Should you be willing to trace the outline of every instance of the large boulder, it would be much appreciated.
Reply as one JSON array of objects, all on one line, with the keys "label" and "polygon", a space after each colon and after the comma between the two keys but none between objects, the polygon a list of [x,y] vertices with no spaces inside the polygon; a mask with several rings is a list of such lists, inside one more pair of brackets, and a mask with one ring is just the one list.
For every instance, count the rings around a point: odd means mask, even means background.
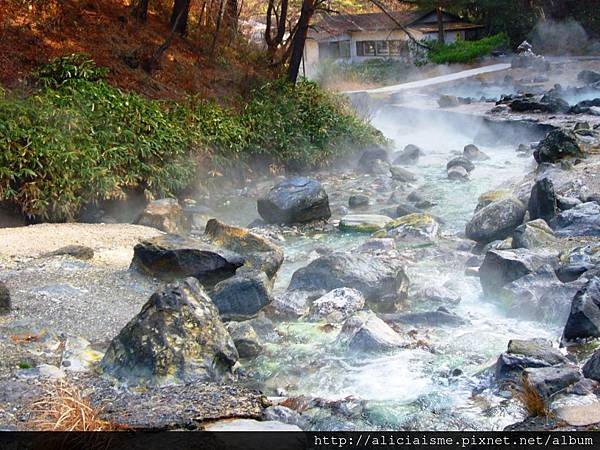
[{"label": "large boulder", "polygon": [[267,223],[300,223],[323,219],[329,219],[331,215],[327,193],[325,191],[317,180],[304,177],[291,177],[274,186],[265,197],[258,199],[257,206],[260,215]]},{"label": "large boulder", "polygon": [[406,341],[388,325],[371,311],[360,311],[345,321],[338,337],[338,342],[347,347],[348,350],[355,352],[378,352],[389,351],[406,345]]},{"label": "large boulder", "polygon": [[188,278],[183,281],[167,285],[154,293],[142,309],[121,331],[111,342],[101,362],[104,373],[130,385],[158,385],[177,384],[198,381],[221,380],[231,374],[232,368],[239,358],[233,341],[220,319],[217,309],[195,278]]},{"label": "large boulder", "polygon": [[223,320],[244,320],[253,317],[263,308],[272,302],[272,298],[270,292],[270,284],[266,275],[262,272],[240,271],[241,272],[232,277],[219,282],[214,287],[210,293],[210,297],[218,309]]},{"label": "large boulder", "polygon": [[393,164],[400,165],[412,165],[417,163],[420,157],[424,154],[423,150],[419,147],[412,144],[408,144],[402,151],[398,153],[393,162]]},{"label": "large boulder", "polygon": [[524,248],[529,249],[553,247],[557,245],[558,240],[555,236],[553,231],[543,219],[537,219],[528,222],[517,227],[513,233],[512,242],[512,248]]},{"label": "large boulder", "polygon": [[188,234],[191,230],[191,224],[177,200],[172,198],[167,198],[150,202],[134,223],[137,224],[152,227],[171,234]]},{"label": "large boulder", "polygon": [[595,71],[591,70],[583,70],[578,73],[577,79],[585,84],[592,84],[596,83],[600,81],[600,72]]},{"label": "large boulder", "polygon": [[511,192],[504,190],[495,190],[491,191],[488,191],[482,194],[478,198],[478,202],[474,212],[476,212],[492,203],[506,198],[511,196]]},{"label": "large boulder", "polygon": [[562,212],[554,217],[549,224],[557,236],[566,237],[583,236],[600,237],[600,205],[595,202],[586,202]]},{"label": "large boulder", "polygon": [[459,166],[463,168],[468,172],[471,172],[475,167],[473,163],[468,159],[467,158],[462,156],[459,156],[452,159],[447,163],[446,168],[449,171],[452,167]]},{"label": "large boulder", "polygon": [[501,354],[495,366],[495,375],[497,380],[508,379],[519,380],[525,368],[546,367],[568,364],[568,360],[557,349],[553,348],[552,343],[548,340],[540,338],[535,338],[526,340],[514,339],[510,341],[506,352]]},{"label": "large boulder", "polygon": [[211,286],[234,275],[237,269],[243,266],[246,261],[244,257],[236,253],[199,240],[172,235],[167,235],[140,242],[134,248],[134,256],[132,262],[132,267],[156,277],[168,281],[193,276],[206,286]]},{"label": "large boulder", "polygon": [[456,314],[450,312],[444,307],[440,307],[434,311],[424,311],[408,313],[401,313],[381,314],[381,318],[387,322],[406,324],[411,326],[436,327],[442,327],[446,326],[453,327],[459,327],[468,324],[468,320],[465,319]]},{"label": "large boulder", "polygon": [[552,181],[548,178],[544,178],[537,181],[532,188],[528,206],[529,215],[531,220],[542,219],[547,222],[551,220],[556,214],[558,212],[557,199]]},{"label": "large boulder", "polygon": [[389,166],[389,171],[391,174],[392,179],[405,183],[415,182],[417,179],[416,175],[409,171],[401,167],[396,165]]},{"label": "large boulder", "polygon": [[541,395],[546,398],[550,397],[555,394],[576,383],[582,378],[577,368],[570,367],[555,366],[551,367],[528,368],[524,370],[524,374],[530,384],[534,386]]},{"label": "large boulder", "polygon": [[306,266],[296,271],[293,275],[288,290],[293,291],[305,291],[309,292],[320,291],[328,292],[334,289],[346,287],[353,288],[361,292],[369,306],[379,311],[392,311],[396,309],[396,304],[406,299],[409,281],[402,263],[398,257],[367,253],[353,253],[335,252],[328,255],[321,256]]},{"label": "large boulder", "polygon": [[218,246],[232,251],[243,256],[245,260],[245,268],[261,271],[267,274],[270,279],[274,278],[284,259],[284,254],[282,249],[265,238],[244,228],[236,227],[225,224],[215,219],[212,219],[207,222],[205,230],[205,237],[212,243]]},{"label": "large boulder", "polygon": [[384,228],[388,223],[392,222],[392,218],[383,215],[369,214],[353,214],[342,217],[339,223],[339,227],[341,231],[356,232],[363,232],[372,233]]},{"label": "large boulder", "polygon": [[447,171],[447,175],[448,179],[452,180],[463,181],[468,181],[469,179],[469,173],[463,166],[455,165],[457,166],[450,167]]},{"label": "large boulder", "polygon": [[409,241],[407,242],[422,241],[431,242],[439,238],[440,232],[440,228],[438,223],[431,215],[424,213],[416,213],[407,215],[401,217],[388,223],[386,227],[388,230],[386,235],[400,241]]},{"label": "large boulder", "polygon": [[8,287],[4,283],[0,281],[0,315],[9,313],[11,310],[11,300],[10,293]]},{"label": "large boulder", "polygon": [[534,152],[534,158],[538,163],[549,162],[553,163],[568,157],[583,157],[584,153],[580,146],[574,133],[570,131],[561,129],[557,129],[549,132],[539,144]]},{"label": "large boulder", "polygon": [[596,276],[591,279],[575,296],[572,301],[571,310],[563,332],[563,338],[568,341],[577,339],[596,338],[600,337],[600,277]]},{"label": "large boulder", "polygon": [[358,167],[363,171],[367,173],[379,174],[382,172],[382,168],[389,167],[389,162],[387,150],[383,148],[378,146],[374,146],[373,148],[368,149],[363,152],[360,158],[358,163]]},{"label": "large boulder", "polygon": [[328,322],[341,322],[345,320],[357,311],[362,309],[365,303],[365,299],[361,292],[351,288],[339,288],[331,291],[319,298],[313,301],[310,307],[309,318],[312,320],[324,320]]},{"label": "large boulder", "polygon": [[232,321],[227,324],[226,328],[232,338],[240,358],[250,358],[258,356],[262,352],[263,348],[260,339],[252,326],[248,321],[240,322],[236,322]]},{"label": "large boulder", "polygon": [[593,243],[588,245],[578,246],[573,248],[566,254],[562,255],[561,260],[562,264],[557,270],[557,275],[561,281],[566,282],[572,281],[577,279],[590,270],[594,270],[598,267],[600,267],[600,243]]},{"label": "large boulder", "polygon": [[491,159],[486,154],[481,151],[478,147],[473,144],[467,144],[463,149],[463,156],[471,161],[486,160]]},{"label": "large boulder", "polygon": [[479,271],[480,280],[484,292],[489,294],[498,293],[502,287],[516,280],[534,272],[545,264],[556,264],[556,255],[549,253],[535,253],[526,249],[514,249],[512,250],[491,250],[487,252]]},{"label": "large boulder", "polygon": [[600,348],[594,352],[594,353],[590,358],[584,365],[582,369],[583,374],[586,378],[594,380],[600,382]]},{"label": "large boulder", "polygon": [[467,238],[483,243],[488,243],[497,240],[502,240],[510,236],[513,232],[523,221],[526,211],[525,207],[519,199],[513,196],[510,196],[491,203],[477,211],[466,226],[465,233]]}]

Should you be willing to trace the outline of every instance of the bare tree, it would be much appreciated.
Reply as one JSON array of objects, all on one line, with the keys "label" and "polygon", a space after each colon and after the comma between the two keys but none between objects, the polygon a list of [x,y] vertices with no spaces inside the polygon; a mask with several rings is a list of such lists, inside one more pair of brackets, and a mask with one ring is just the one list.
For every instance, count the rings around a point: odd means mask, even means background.
[{"label": "bare tree", "polygon": [[288,80],[293,83],[296,83],[304,52],[305,45],[311,20],[315,12],[324,1],[325,0],[303,0],[301,13],[298,22],[297,27],[293,36],[291,46],[291,53],[288,71]]},{"label": "bare tree", "polygon": [[[265,41],[267,45],[269,57],[273,63],[277,51],[282,44],[285,37],[286,27],[288,16],[288,0],[281,0],[279,5],[275,5],[275,0],[269,0],[267,7],[266,20],[265,37]],[[275,34],[273,34],[273,19],[275,19]]]},{"label": "bare tree", "polygon": [[170,22],[171,26],[175,32],[181,35],[185,35],[187,28],[188,19],[191,0],[175,0],[173,6]]}]

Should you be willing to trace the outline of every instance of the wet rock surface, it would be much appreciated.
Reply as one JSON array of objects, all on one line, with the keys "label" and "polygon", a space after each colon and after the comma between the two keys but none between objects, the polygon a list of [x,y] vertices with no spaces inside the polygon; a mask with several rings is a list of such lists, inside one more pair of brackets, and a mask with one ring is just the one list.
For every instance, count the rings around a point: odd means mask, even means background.
[{"label": "wet rock surface", "polygon": [[509,197],[491,203],[477,211],[471,220],[467,223],[465,233],[468,238],[479,242],[486,243],[496,240],[505,238],[511,235],[515,228],[521,224],[524,218],[526,212],[525,207],[521,201],[515,197]]},{"label": "wet rock surface", "polygon": [[140,215],[135,222],[137,224],[152,227],[171,234],[178,234],[185,235],[191,231],[191,224],[188,218],[184,213],[183,209],[176,199],[168,198],[153,201],[149,203]]},{"label": "wet rock surface", "polygon": [[574,297],[572,303],[570,313],[563,332],[564,339],[568,340],[583,339],[593,337],[600,337],[600,277],[593,277]]},{"label": "wet rock surface", "polygon": [[371,311],[362,311],[352,316],[344,323],[341,331],[338,337],[338,341],[347,347],[349,351],[366,352],[382,352],[391,350],[406,345],[406,341],[388,325]]}]

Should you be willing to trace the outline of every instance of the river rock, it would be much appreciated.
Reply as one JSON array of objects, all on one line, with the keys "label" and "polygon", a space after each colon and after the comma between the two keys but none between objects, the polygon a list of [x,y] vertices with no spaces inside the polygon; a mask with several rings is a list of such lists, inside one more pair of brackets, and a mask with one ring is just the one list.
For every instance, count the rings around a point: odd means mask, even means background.
[{"label": "river rock", "polygon": [[341,231],[356,232],[363,232],[372,233],[384,228],[388,223],[392,222],[392,218],[383,215],[367,214],[354,214],[350,215],[346,215],[340,220],[339,227]]},{"label": "river rock", "polygon": [[44,255],[49,257],[56,256],[71,256],[71,257],[83,260],[89,260],[93,259],[94,255],[94,250],[89,247],[81,245],[67,245]]},{"label": "river rock", "polygon": [[262,352],[263,347],[256,332],[250,323],[246,321],[244,322],[235,322],[231,321],[226,326],[227,330],[232,338],[240,358],[252,358],[257,356]]},{"label": "river rock", "polygon": [[592,84],[596,83],[600,81],[600,72],[595,71],[591,70],[583,70],[578,73],[577,79],[585,84]]},{"label": "river rock", "polygon": [[543,178],[543,179],[536,181],[531,191],[528,207],[531,220],[539,219],[543,219],[548,222],[555,216],[558,210],[557,204],[557,200],[552,181],[548,178]]},{"label": "river rock", "polygon": [[0,315],[7,314],[11,311],[11,299],[9,290],[7,286],[0,280]]},{"label": "river rock", "polygon": [[288,290],[293,291],[323,291],[328,292],[334,289],[346,287],[353,288],[361,292],[369,306],[378,311],[394,311],[397,303],[406,300],[409,282],[402,263],[397,257],[370,253],[353,253],[335,252],[331,254],[322,256],[313,261],[308,265],[296,271],[293,275]]},{"label": "river rock", "polygon": [[408,144],[402,151],[398,153],[393,162],[393,164],[398,165],[413,165],[417,163],[420,157],[424,154],[423,150],[419,147],[412,144]]},{"label": "river rock", "polygon": [[452,167],[459,166],[463,168],[469,173],[475,168],[474,164],[468,159],[462,156],[459,156],[452,159],[447,163],[446,168],[448,172]]},{"label": "river rock", "polygon": [[487,243],[492,241],[505,239],[513,233],[516,227],[522,223],[525,216],[526,210],[522,202],[514,196],[510,196],[493,202],[476,212],[466,226],[465,233],[467,238],[483,243]]},{"label": "river rock", "polygon": [[392,350],[406,345],[405,340],[388,325],[371,311],[359,311],[344,322],[342,329],[338,337],[338,342],[343,345],[347,346],[348,350],[355,352],[380,352]]},{"label": "river rock", "polygon": [[473,144],[467,144],[463,149],[463,156],[471,161],[484,160],[489,160],[490,158],[477,147]]},{"label": "river rock", "polygon": [[183,235],[188,234],[191,230],[191,224],[177,200],[172,198],[167,198],[156,200],[149,203],[144,210],[136,220],[135,223],[141,225],[152,227],[171,234],[179,234]]},{"label": "river rock", "polygon": [[408,313],[400,313],[382,314],[381,317],[386,322],[400,323],[413,326],[438,327],[444,326],[459,327],[468,324],[469,322],[463,318],[449,311],[444,306],[435,311],[428,311]]},{"label": "river rock", "polygon": [[478,197],[478,202],[474,212],[476,212],[492,203],[506,198],[511,196],[511,193],[509,191],[499,190],[489,191],[482,194]]},{"label": "river rock", "polygon": [[265,197],[259,199],[257,203],[258,213],[268,223],[300,223],[331,218],[328,195],[317,180],[304,177],[293,177],[284,180],[273,187]]},{"label": "river rock", "polygon": [[349,207],[353,209],[365,207],[369,205],[370,199],[367,195],[357,194],[359,195],[353,195],[349,197],[348,203]]},{"label": "river rock", "polygon": [[448,169],[447,174],[448,179],[453,180],[464,181],[468,181],[469,179],[469,174],[465,168],[457,165],[452,167]]},{"label": "river rock", "polygon": [[553,348],[552,344],[549,340],[541,338],[536,338],[527,340],[515,339],[509,341],[507,352],[501,354],[495,366],[495,375],[497,380],[508,379],[519,380],[525,368],[546,367],[561,365],[566,365],[569,361],[557,349]]},{"label": "river rock", "polygon": [[556,256],[551,253],[535,253],[526,249],[514,249],[512,250],[491,250],[486,253],[484,260],[479,270],[481,284],[484,292],[489,294],[496,293],[504,286],[535,271],[545,264],[556,264]]},{"label": "river rock", "polygon": [[576,368],[568,367],[559,367],[549,367],[527,368],[524,370],[524,374],[528,380],[538,391],[542,396],[547,398],[563,390],[569,386],[576,383],[582,378],[580,373]]},{"label": "river rock", "polygon": [[166,235],[141,242],[134,247],[134,256],[132,262],[132,267],[161,279],[169,281],[190,276],[197,278],[203,285],[210,286],[234,275],[239,268],[243,266],[246,261],[244,257],[231,251],[223,249],[196,239],[186,238],[174,235]]},{"label": "river rock", "polygon": [[265,310],[267,314],[275,319],[282,320],[298,319],[308,314],[311,302],[319,298],[327,292],[324,288],[320,290],[290,290],[274,295],[273,301],[269,307]]},{"label": "river rock", "polygon": [[443,286],[439,286],[432,284],[433,285],[426,286],[416,291],[412,296],[417,300],[438,303],[444,305],[457,305],[461,300],[461,296],[457,293]]},{"label": "river rock", "polygon": [[568,341],[578,339],[595,338],[600,337],[600,277],[595,276],[578,292],[573,299],[569,316],[566,323],[563,333],[563,338]]},{"label": "river rock", "polygon": [[389,170],[389,162],[387,150],[379,146],[375,146],[372,148],[368,149],[363,152],[359,160],[358,165],[359,169],[367,173],[376,174],[382,174],[382,171]]},{"label": "river rock", "polygon": [[398,218],[412,214],[418,213],[417,214],[423,213],[423,211],[409,203],[405,202],[398,204],[395,208],[395,217],[393,218]]},{"label": "river rock", "polygon": [[310,320],[324,320],[328,322],[341,322],[345,320],[357,311],[362,309],[365,304],[365,299],[361,292],[351,288],[339,288],[331,291],[319,298],[313,301],[310,307],[309,316]]},{"label": "river rock", "polygon": [[215,285],[210,294],[212,300],[217,307],[223,320],[244,320],[253,317],[263,308],[272,302],[272,298],[270,294],[270,284],[266,274],[260,272],[242,271],[232,277],[221,281]]},{"label": "river rock", "polygon": [[566,237],[583,236],[600,237],[600,204],[593,202],[586,202],[565,211],[563,211],[552,219],[549,224],[557,236]]},{"label": "river rock", "polygon": [[566,256],[564,254],[561,258],[562,264],[557,270],[557,275],[561,281],[566,282],[573,281],[577,279],[586,272],[594,269],[600,265],[600,244],[594,243],[589,245],[578,246],[571,249]]},{"label": "river rock", "polygon": [[563,211],[571,209],[576,206],[582,203],[579,199],[573,197],[561,196],[557,196],[557,206],[560,211]]},{"label": "river rock", "polygon": [[559,161],[564,158],[571,157],[584,157],[584,153],[579,145],[576,137],[573,132],[562,129],[558,129],[549,132],[540,142],[534,152],[534,158],[538,163],[549,162],[554,163]]},{"label": "river rock", "polygon": [[543,219],[536,219],[519,226],[514,230],[512,241],[512,249],[523,248],[529,249],[553,247],[557,244],[558,240],[555,236],[553,231]]},{"label": "river rock", "polygon": [[244,257],[245,263],[244,269],[250,269],[264,272],[270,279],[274,278],[284,259],[284,254],[282,249],[267,239],[247,229],[228,225],[221,222],[215,219],[212,219],[207,222],[204,235],[211,243],[234,252]]},{"label": "river rock", "polygon": [[415,182],[417,179],[416,175],[409,171],[401,167],[396,165],[389,166],[389,172],[391,173],[392,179],[405,183]]},{"label": "river rock", "polygon": [[268,407],[264,411],[263,416],[264,420],[271,421],[276,421],[284,423],[291,425],[295,425],[301,428],[305,427],[307,423],[306,419],[298,412],[294,410],[281,405],[276,405]]},{"label": "river rock", "polygon": [[416,213],[403,216],[390,222],[386,226],[387,230],[387,236],[393,238],[398,241],[424,241],[429,242],[437,240],[440,235],[440,228],[438,223],[431,215],[424,213]]},{"label": "river rock", "polygon": [[221,380],[229,375],[238,358],[238,354],[232,339],[221,321],[216,307],[195,278],[188,278],[182,281],[165,286],[152,295],[139,314],[134,317],[111,342],[101,364],[104,373],[110,375],[123,382],[133,385],[159,385],[183,383],[195,381]]}]

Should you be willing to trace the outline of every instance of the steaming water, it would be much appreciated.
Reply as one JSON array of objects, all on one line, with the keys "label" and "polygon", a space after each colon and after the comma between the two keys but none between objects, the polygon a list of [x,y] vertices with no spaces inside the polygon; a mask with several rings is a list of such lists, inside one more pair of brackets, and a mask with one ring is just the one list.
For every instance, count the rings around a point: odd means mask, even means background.
[{"label": "steaming water", "polygon": [[[310,426],[316,429],[411,429],[434,430],[471,429],[500,429],[520,418],[520,413],[514,404],[494,394],[485,371],[493,364],[510,339],[540,337],[556,338],[559,332],[556,326],[508,318],[493,299],[483,298],[478,279],[465,276],[462,265],[431,258],[420,261],[408,267],[410,279],[441,285],[450,280],[463,299],[454,312],[470,320],[470,324],[456,328],[433,328],[420,332],[432,349],[405,349],[382,355],[349,355],[338,348],[334,342],[339,329],[329,333],[320,330],[318,324],[291,322],[278,325],[281,341],[267,344],[267,353],[245,366],[249,376],[267,394],[273,395],[277,389],[284,389],[289,396],[305,395],[334,400],[352,396],[364,402],[358,411],[349,406],[331,416],[331,409],[310,410]],[[478,146],[491,157],[488,161],[478,162],[468,183],[448,181],[444,167],[455,151],[473,142],[481,127],[480,123],[468,119],[457,121],[434,120],[426,114],[406,120],[388,110],[383,110],[373,120],[373,124],[394,140],[398,151],[410,143],[421,146],[426,154],[417,165],[410,168],[421,180],[419,192],[439,203],[430,211],[445,219],[444,234],[454,234],[462,231],[467,220],[471,217],[479,195],[488,190],[506,186],[510,180],[520,177],[532,167],[532,158],[517,158],[515,150],[520,141],[511,142],[510,129],[503,143]],[[341,250],[350,249],[368,238],[363,235],[338,233],[288,239],[283,245],[287,259],[279,274],[276,289],[281,290],[286,287],[293,272],[318,256],[313,250],[319,245]],[[463,371],[463,376],[453,377],[448,374],[456,367]],[[432,309],[431,305],[420,305],[418,309]],[[334,185],[336,180],[326,180],[327,185]]]}]

